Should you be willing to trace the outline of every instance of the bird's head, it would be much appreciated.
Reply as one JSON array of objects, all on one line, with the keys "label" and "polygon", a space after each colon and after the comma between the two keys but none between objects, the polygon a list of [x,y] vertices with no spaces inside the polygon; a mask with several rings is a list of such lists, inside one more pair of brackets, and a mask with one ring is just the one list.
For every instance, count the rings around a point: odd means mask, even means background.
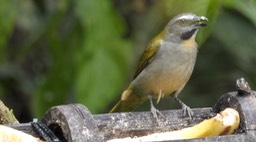
[{"label": "bird's head", "polygon": [[206,17],[202,16],[196,16],[195,14],[191,13],[184,13],[186,14],[182,14],[178,15],[171,20],[170,21],[167,25],[165,29],[166,33],[167,39],[178,42],[178,41],[182,41],[191,39],[192,37],[194,38],[198,30],[202,27],[207,26],[206,22],[209,20]]}]

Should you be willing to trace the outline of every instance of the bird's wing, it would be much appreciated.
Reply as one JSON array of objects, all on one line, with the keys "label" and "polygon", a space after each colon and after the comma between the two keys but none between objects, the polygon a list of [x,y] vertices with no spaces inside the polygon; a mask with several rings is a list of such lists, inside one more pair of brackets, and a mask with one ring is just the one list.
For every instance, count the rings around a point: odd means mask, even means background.
[{"label": "bird's wing", "polygon": [[150,42],[144,50],[144,51],[140,59],[140,61],[138,65],[137,69],[134,75],[134,79],[135,78],[141,73],[143,69],[147,67],[154,59],[156,52],[159,48],[161,43],[160,44],[161,40],[159,40],[163,37],[164,31],[162,32]]}]

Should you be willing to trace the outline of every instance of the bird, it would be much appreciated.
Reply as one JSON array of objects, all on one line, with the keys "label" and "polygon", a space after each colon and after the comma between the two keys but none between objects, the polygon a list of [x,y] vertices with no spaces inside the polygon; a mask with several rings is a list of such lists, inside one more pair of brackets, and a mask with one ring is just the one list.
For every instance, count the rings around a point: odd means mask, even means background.
[{"label": "bird", "polygon": [[122,93],[121,98],[117,103],[110,111],[110,113],[117,112],[128,112],[132,111],[136,108],[143,103],[148,100],[150,101],[151,111],[153,116],[157,118],[157,113],[161,114],[159,110],[155,108],[152,99],[156,99],[157,104],[161,98],[169,96],[181,105],[184,115],[186,115],[191,119],[193,113],[190,107],[188,106],[177,97],[186,84],[190,78],[194,68],[199,48],[197,43],[195,40],[196,35],[200,28],[207,26],[208,19],[203,16],[198,16],[192,13],[184,13],[178,15],[171,19],[160,33],[156,37],[151,40],[144,50],[139,62],[137,69],[135,73],[132,81],[129,85],[127,89]]}]

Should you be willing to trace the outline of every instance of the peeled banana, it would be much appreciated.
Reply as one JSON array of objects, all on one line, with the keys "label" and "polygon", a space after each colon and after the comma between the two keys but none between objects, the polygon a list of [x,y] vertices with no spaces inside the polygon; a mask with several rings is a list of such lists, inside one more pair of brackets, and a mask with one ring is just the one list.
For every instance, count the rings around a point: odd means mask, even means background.
[{"label": "peeled banana", "polygon": [[3,125],[0,125],[0,142],[44,142],[42,141],[38,138],[34,137],[33,136],[23,132]]},{"label": "peeled banana", "polygon": [[209,119],[205,120],[198,124],[194,126],[175,131],[159,133],[155,133],[150,135],[139,137],[129,138],[131,137],[119,139],[114,139],[107,141],[110,142],[139,142],[157,141],[172,140],[185,139],[200,138],[212,136],[228,135],[233,133],[239,126],[240,120],[239,113],[235,110],[231,108],[226,108],[226,109],[217,114],[216,116]]}]

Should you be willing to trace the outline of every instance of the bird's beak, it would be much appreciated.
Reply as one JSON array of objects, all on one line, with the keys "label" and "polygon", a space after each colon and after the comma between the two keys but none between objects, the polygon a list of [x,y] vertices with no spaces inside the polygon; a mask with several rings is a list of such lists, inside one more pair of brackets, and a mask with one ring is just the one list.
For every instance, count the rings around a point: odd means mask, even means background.
[{"label": "bird's beak", "polygon": [[200,27],[204,27],[208,25],[207,24],[206,22],[208,22],[208,19],[206,17],[202,16],[200,17],[198,17],[196,21],[197,21],[197,22],[196,26]]}]

